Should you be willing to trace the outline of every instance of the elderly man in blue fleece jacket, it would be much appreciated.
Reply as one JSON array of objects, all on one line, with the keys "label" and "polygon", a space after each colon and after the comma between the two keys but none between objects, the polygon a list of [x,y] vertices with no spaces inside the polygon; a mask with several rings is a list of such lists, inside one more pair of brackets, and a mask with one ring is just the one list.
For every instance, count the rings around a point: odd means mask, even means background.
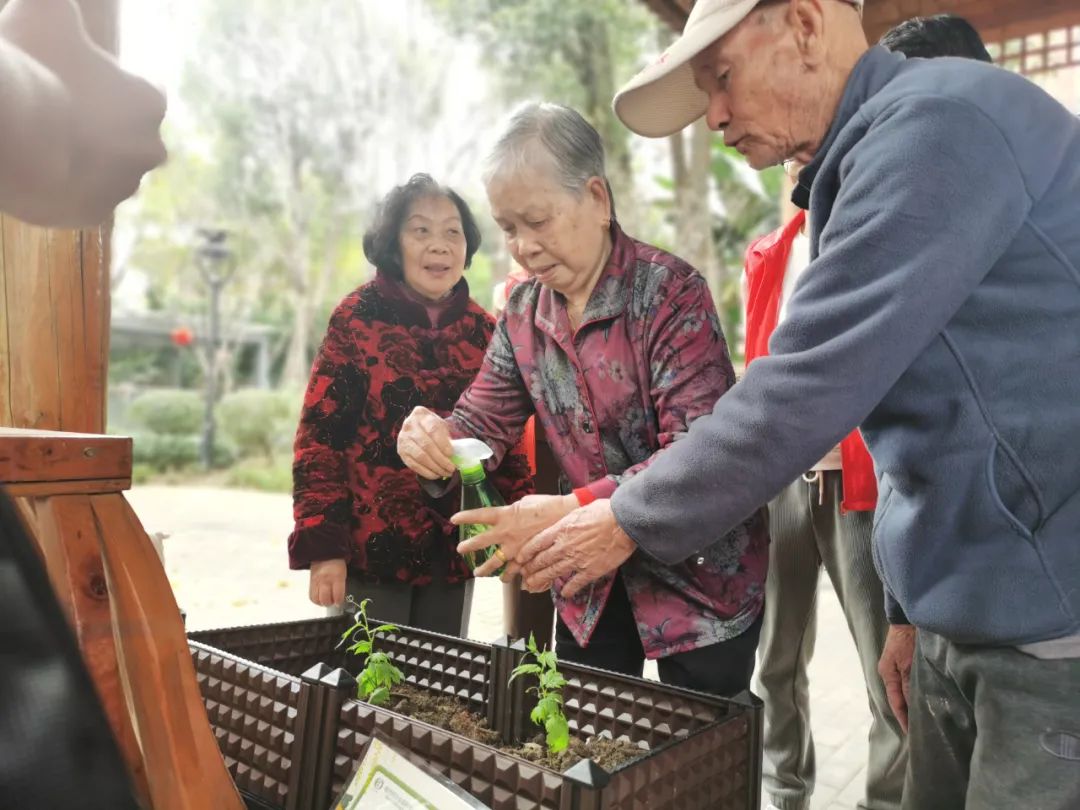
[{"label": "elderly man in blue fleece jacket", "polygon": [[888,594],[889,635],[881,666],[894,710],[905,727],[910,716],[911,755],[904,801],[907,808],[1077,808],[1080,796],[1080,121],[1026,79],[988,65],[958,59],[912,60],[866,45],[857,3],[840,0],[697,0],[681,39],[616,96],[615,111],[631,129],[648,136],[665,136],[702,116],[758,169],[792,158],[805,163],[795,201],[811,211],[812,262],[796,287],[787,317],[771,338],[770,350],[689,434],[605,501],[593,502],[529,541],[493,533],[535,590],[568,575],[567,595],[639,552],[688,566],[719,531],[734,526],[859,425],[875,460],[880,492],[874,534],[875,558]]}]

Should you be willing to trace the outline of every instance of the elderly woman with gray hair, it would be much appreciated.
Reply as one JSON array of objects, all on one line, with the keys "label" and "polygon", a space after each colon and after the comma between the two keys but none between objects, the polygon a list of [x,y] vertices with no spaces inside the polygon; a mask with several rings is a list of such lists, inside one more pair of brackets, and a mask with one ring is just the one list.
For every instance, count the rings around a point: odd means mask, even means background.
[{"label": "elderly woman with gray hair", "polygon": [[[562,495],[529,496],[512,506],[455,516],[455,521],[491,524],[491,531],[458,547],[461,552],[498,543],[498,553],[476,572],[493,575],[506,561],[505,580],[519,572],[514,555],[536,534],[592,500],[609,497],[620,484],[650,464],[734,383],[734,374],[709,291],[700,273],[675,256],[629,237],[617,224],[599,135],[576,111],[557,105],[535,103],[516,113],[493,150],[485,180],[493,217],[503,231],[512,256],[532,277],[514,289],[477,377],[445,420],[425,408],[414,409],[400,432],[397,449],[405,463],[421,477],[434,480],[454,475],[450,438],[475,436],[495,449],[494,464],[519,441],[527,418],[535,413],[562,468]],[[552,587],[558,614],[556,645],[562,659],[640,676],[645,658],[657,659],[662,681],[729,696],[748,688],[759,633],[768,555],[765,517],[761,510],[688,562],[668,566],[645,554],[634,554],[616,572],[567,599],[560,594],[573,577]]]}]

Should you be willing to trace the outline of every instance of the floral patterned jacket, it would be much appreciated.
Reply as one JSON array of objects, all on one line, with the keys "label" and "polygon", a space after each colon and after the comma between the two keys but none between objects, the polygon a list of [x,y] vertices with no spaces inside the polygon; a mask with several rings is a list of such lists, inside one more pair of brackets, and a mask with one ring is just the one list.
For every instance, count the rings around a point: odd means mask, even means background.
[{"label": "floral patterned jacket", "polygon": [[[405,295],[400,283],[381,275],[348,295],[335,310],[314,364],[295,441],[293,474],[295,528],[288,542],[290,568],[305,568],[320,560],[345,558],[352,574],[377,583],[398,582],[423,585],[434,579],[457,583],[473,575],[455,549],[459,532],[447,519],[460,508],[458,487],[439,499],[422,492],[416,475],[405,467],[396,450],[396,438],[404,420],[414,407],[421,404],[445,416],[477,373],[494,329],[494,319],[470,299],[464,279],[454,288],[434,327],[426,308]],[[525,455],[511,451],[491,479],[510,503],[534,491]]]},{"label": "floral patterned jacket", "polygon": [[[693,420],[707,413],[736,379],[707,285],[701,275],[677,257],[632,239],[613,225],[614,247],[609,261],[588,302],[579,329],[572,331],[562,296],[532,280],[515,287],[476,380],[461,397],[449,419],[453,434],[481,438],[496,450],[496,459],[518,443],[526,419],[535,412],[563,472],[563,491],[585,487],[597,498],[609,497],[620,483],[647,466],[658,452],[683,436]],[[763,508],[698,556],[670,567],[639,551],[620,568],[647,657],[657,658],[705,646],[739,635],[755,621],[762,609],[768,554],[767,525]],[[557,609],[580,645],[587,644],[612,587],[611,577],[599,581],[570,602],[554,594]]]}]

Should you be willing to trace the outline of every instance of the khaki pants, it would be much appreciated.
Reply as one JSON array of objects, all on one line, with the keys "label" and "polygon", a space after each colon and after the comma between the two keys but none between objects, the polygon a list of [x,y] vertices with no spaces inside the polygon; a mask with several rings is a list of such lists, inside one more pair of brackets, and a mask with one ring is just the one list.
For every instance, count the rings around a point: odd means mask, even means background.
[{"label": "khaki pants", "polygon": [[764,702],[764,788],[772,803],[782,810],[806,810],[815,785],[815,755],[810,723],[807,669],[816,641],[816,605],[819,571],[823,565],[838,596],[858,652],[872,717],[865,798],[857,807],[869,810],[899,810],[906,764],[906,741],[889,707],[877,667],[887,629],[882,586],[871,557],[872,512],[840,513],[842,473],[824,472],[817,481],[795,480],[769,505],[771,545],[765,605],[755,689]]}]

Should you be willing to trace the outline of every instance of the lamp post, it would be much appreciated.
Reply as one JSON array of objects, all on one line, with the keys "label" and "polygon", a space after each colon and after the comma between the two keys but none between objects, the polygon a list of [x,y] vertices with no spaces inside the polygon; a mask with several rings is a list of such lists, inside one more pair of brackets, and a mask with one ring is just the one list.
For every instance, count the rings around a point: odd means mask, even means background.
[{"label": "lamp post", "polygon": [[222,290],[231,278],[235,269],[231,252],[226,244],[228,233],[225,229],[200,228],[198,232],[201,241],[196,250],[196,264],[209,293],[209,325],[208,344],[205,349],[205,405],[200,453],[203,467],[208,470],[212,468],[216,429],[214,410],[218,396],[221,331],[220,307]]}]

